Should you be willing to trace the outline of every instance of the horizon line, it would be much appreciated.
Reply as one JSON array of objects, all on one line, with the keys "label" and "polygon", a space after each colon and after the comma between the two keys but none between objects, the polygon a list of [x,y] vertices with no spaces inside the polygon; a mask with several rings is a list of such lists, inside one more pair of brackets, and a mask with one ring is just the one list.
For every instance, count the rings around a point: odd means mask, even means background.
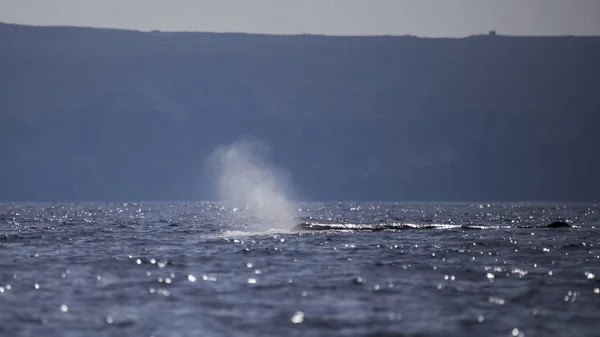
[{"label": "horizon line", "polygon": [[381,37],[406,38],[433,39],[464,39],[474,37],[493,37],[500,38],[504,37],[517,38],[589,38],[600,37],[600,34],[595,35],[589,34],[560,34],[556,35],[534,34],[511,35],[505,34],[493,29],[477,34],[457,36],[428,36],[409,34],[339,34],[313,33],[274,33],[254,32],[232,31],[203,31],[199,30],[193,31],[184,30],[154,29],[148,30],[132,28],[109,27],[103,26],[68,25],[69,24],[61,25],[30,24],[4,21],[0,21],[0,25],[7,25],[36,28],[63,28],[86,29],[133,32],[151,34],[158,34],[162,33],[171,34],[208,34],[241,35],[274,36],[282,36],[287,37],[304,36],[342,38]]}]

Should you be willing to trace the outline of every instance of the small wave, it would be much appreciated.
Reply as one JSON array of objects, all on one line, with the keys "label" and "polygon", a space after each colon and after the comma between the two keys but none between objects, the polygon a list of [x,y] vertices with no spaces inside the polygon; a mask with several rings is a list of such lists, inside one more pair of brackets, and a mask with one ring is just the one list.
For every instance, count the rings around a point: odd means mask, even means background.
[{"label": "small wave", "polygon": [[[425,224],[405,223],[383,223],[371,224],[349,223],[300,223],[291,229],[292,232],[307,231],[342,231],[346,230],[353,231],[357,231],[361,230],[368,231],[393,230],[420,229],[449,229],[462,228],[465,226],[450,224],[441,224],[429,223]],[[471,229],[485,229],[475,226],[470,226]]]},{"label": "small wave", "polygon": [[[449,230],[453,229],[472,230],[510,229],[530,229],[553,228],[545,225],[536,226],[530,225],[494,225],[472,224],[455,224],[433,223],[426,223],[300,223],[294,226],[290,230],[291,232],[314,231],[371,231],[394,230],[399,230],[418,229],[422,230],[435,229],[442,229]],[[579,226],[571,225],[569,227],[579,228]]]},{"label": "small wave", "polygon": [[273,229],[257,230],[224,230],[218,233],[203,235],[204,238],[223,239],[221,238],[230,239],[246,237],[263,236],[268,236],[280,234],[289,234],[290,230],[277,229]]}]

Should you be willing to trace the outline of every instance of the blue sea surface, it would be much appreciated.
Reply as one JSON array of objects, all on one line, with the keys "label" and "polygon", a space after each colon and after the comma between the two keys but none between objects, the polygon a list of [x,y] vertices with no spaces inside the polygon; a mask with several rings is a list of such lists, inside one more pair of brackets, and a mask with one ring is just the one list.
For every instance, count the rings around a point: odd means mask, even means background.
[{"label": "blue sea surface", "polygon": [[[0,336],[468,336],[600,336],[600,208],[594,204],[476,204],[388,203],[299,203],[296,222],[319,224],[328,230],[293,232],[274,223],[257,226],[258,220],[229,205],[207,202],[188,203],[154,203],[0,204]],[[570,222],[571,228],[545,228],[547,224],[560,219]]]}]

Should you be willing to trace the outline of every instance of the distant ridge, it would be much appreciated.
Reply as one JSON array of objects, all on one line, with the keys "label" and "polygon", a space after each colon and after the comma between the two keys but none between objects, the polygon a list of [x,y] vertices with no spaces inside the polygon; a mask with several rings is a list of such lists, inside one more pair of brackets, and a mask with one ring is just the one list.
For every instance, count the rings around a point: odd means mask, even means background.
[{"label": "distant ridge", "polygon": [[340,36],[175,32],[157,32],[71,27],[38,27],[0,23],[0,201],[117,200],[191,200],[211,198],[210,180],[204,173],[204,160],[214,148],[249,134],[271,145],[272,161],[289,171],[300,200],[527,200],[600,201],[600,159],[595,154],[600,144],[597,127],[600,123],[600,37],[518,37],[486,34],[462,38],[424,38],[408,36]]}]

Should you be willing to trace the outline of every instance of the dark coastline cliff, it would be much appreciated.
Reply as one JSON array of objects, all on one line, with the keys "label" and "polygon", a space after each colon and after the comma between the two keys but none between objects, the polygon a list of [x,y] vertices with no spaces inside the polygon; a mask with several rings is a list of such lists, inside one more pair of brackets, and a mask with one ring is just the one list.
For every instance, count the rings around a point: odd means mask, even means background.
[{"label": "dark coastline cliff", "polygon": [[211,198],[204,162],[215,147],[250,135],[271,145],[271,161],[290,172],[299,200],[429,200],[434,201],[511,200],[599,201],[600,197],[600,37],[513,37],[480,35],[461,39],[428,39],[412,37],[363,37],[277,36],[241,34],[144,32],[64,27],[35,27],[0,24],[0,201],[153,200],[195,200]]}]

